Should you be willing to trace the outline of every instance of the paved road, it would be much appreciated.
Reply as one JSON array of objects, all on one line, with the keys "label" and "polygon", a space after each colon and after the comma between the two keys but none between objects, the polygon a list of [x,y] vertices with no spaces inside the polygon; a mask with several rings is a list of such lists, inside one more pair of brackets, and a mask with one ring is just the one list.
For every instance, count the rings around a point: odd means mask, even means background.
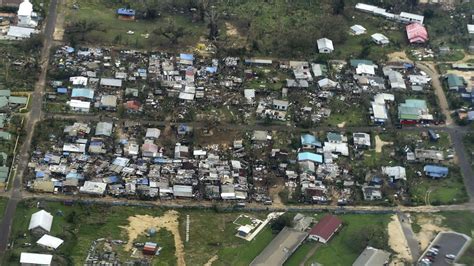
[{"label": "paved road", "polygon": [[44,91],[49,60],[50,51],[52,43],[52,37],[54,32],[57,15],[57,0],[51,0],[49,7],[48,15],[44,31],[44,42],[41,54],[41,72],[38,80],[35,85],[35,89],[31,96],[31,110],[28,115],[27,120],[25,125],[26,137],[19,151],[18,156],[17,173],[12,177],[13,187],[9,200],[7,204],[5,213],[0,225],[0,257],[4,253],[7,247],[12,223],[18,202],[21,200],[22,196],[21,192],[22,186],[22,178],[27,167],[33,134],[35,124],[41,119],[42,107],[42,100]]},{"label": "paved road", "polygon": [[409,217],[404,213],[397,213],[397,216],[402,228],[402,230],[407,241],[408,246],[410,250],[410,252],[412,256],[412,261],[417,261],[421,253],[420,248],[419,242],[417,238],[412,229]]},{"label": "paved road", "polygon": [[440,246],[438,255],[433,258],[434,260],[431,265],[436,266],[447,266],[453,264],[453,260],[447,259],[445,255],[451,254],[455,256],[454,261],[458,260],[462,255],[471,242],[471,238],[466,235],[454,232],[442,232],[436,236],[436,237],[420,258],[420,260],[425,257],[429,250],[431,248],[436,245]]}]

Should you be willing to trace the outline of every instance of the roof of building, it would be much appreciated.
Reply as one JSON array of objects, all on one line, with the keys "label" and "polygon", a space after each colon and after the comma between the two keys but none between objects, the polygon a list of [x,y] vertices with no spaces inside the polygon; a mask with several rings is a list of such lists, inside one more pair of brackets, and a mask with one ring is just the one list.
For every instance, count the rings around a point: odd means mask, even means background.
[{"label": "roof of building", "polygon": [[463,77],[453,74],[448,74],[447,77],[448,86],[451,87],[464,87],[466,83]]},{"label": "roof of building", "polygon": [[135,10],[131,9],[123,8],[119,8],[117,9],[117,13],[118,15],[127,16],[135,16]]},{"label": "roof of building", "polygon": [[95,134],[97,136],[103,135],[104,136],[111,136],[113,127],[113,123],[107,122],[99,122],[96,127]]},{"label": "roof of building", "polygon": [[76,98],[80,97],[81,98],[93,99],[94,97],[94,90],[87,88],[76,88],[72,89],[71,97]]},{"label": "roof of building", "polygon": [[424,167],[424,171],[425,173],[429,173],[430,176],[435,176],[433,177],[440,176],[444,176],[448,174],[449,173],[449,169],[447,167],[435,165],[425,165]]},{"label": "roof of building", "polygon": [[395,166],[391,167],[382,167],[382,172],[390,177],[392,177],[396,180],[397,180],[401,179],[406,180],[406,170],[404,167],[400,166]]},{"label": "roof of building", "polygon": [[419,23],[413,23],[406,26],[406,32],[410,43],[423,43],[427,41],[428,39],[428,33],[425,27]]},{"label": "roof of building", "polygon": [[31,16],[31,15],[33,11],[33,4],[28,0],[24,0],[19,6],[19,8],[17,14],[19,16]]},{"label": "roof of building", "polygon": [[100,83],[101,86],[119,87],[123,86],[122,85],[122,81],[121,79],[107,78],[101,78]]},{"label": "roof of building", "polygon": [[192,186],[182,185],[174,185],[173,188],[174,196],[181,197],[193,197],[193,188]]},{"label": "roof of building", "polygon": [[362,34],[366,32],[366,28],[365,28],[362,26],[357,24],[350,27],[350,29],[357,35]]},{"label": "roof of building", "polygon": [[369,266],[380,265],[384,265],[389,262],[390,254],[388,252],[381,250],[368,246],[367,246],[364,251],[363,251],[352,265],[353,266]]},{"label": "roof of building", "polygon": [[384,35],[380,33],[376,33],[371,35],[372,39],[379,43],[389,43],[389,39]]},{"label": "roof of building", "polygon": [[311,161],[319,163],[323,163],[323,157],[321,154],[317,154],[309,152],[300,152],[302,153],[298,153],[298,161]]},{"label": "roof of building", "polygon": [[103,95],[100,102],[102,106],[109,107],[116,107],[117,105],[117,96],[113,95]]},{"label": "roof of building", "polygon": [[105,192],[107,185],[106,183],[90,181],[85,181],[84,185],[81,188],[80,186],[80,191],[81,193],[99,195],[103,195]]},{"label": "roof of building", "polygon": [[351,66],[355,68],[356,67],[359,65],[363,64],[366,65],[374,65],[374,62],[370,60],[360,59],[351,59],[350,62]]},{"label": "roof of building", "polygon": [[470,34],[474,34],[474,24],[468,24],[467,27],[469,35]]},{"label": "roof of building", "polygon": [[32,253],[22,252],[20,256],[20,262],[23,266],[23,264],[28,265],[50,265],[52,261],[53,255],[48,254],[44,254]]},{"label": "roof of building", "polygon": [[318,49],[325,49],[334,50],[333,42],[330,39],[326,38],[320,38],[322,39],[318,39],[317,42]]},{"label": "roof of building", "polygon": [[283,265],[284,263],[293,253],[300,245],[308,235],[306,232],[302,232],[297,230],[285,227],[280,232],[265,248],[251,263],[250,265],[254,266],[279,265]]},{"label": "roof of building", "polygon": [[300,140],[301,138],[301,144],[304,145],[312,145],[320,147],[322,147],[322,142],[317,139],[314,135],[308,134],[302,134]]},{"label": "roof of building", "polygon": [[416,14],[405,12],[401,12],[399,17],[408,18],[411,20],[417,21],[421,23],[423,23],[424,19],[424,16]]},{"label": "roof of building", "polygon": [[321,219],[310,231],[308,234],[318,236],[328,241],[332,234],[333,235],[342,224],[342,222],[338,217],[331,215],[327,215]]},{"label": "roof of building", "polygon": [[20,38],[29,38],[31,35],[32,34],[36,32],[37,31],[33,28],[22,27],[16,26],[10,26],[7,34],[9,37]]},{"label": "roof of building", "polygon": [[65,241],[61,239],[47,234],[45,234],[36,242],[37,244],[51,248],[56,249]]},{"label": "roof of building", "polygon": [[39,227],[49,232],[51,229],[53,218],[53,216],[49,213],[44,210],[41,210],[37,212],[33,214],[32,214],[29,225],[28,230],[31,230]]}]

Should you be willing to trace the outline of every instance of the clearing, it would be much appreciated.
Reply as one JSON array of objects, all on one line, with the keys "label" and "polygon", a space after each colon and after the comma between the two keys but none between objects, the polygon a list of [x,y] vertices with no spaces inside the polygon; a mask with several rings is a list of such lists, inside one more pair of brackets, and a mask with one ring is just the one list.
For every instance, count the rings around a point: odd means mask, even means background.
[{"label": "clearing", "polygon": [[400,262],[400,263],[412,261],[412,256],[409,249],[407,241],[403,232],[402,226],[397,216],[398,215],[392,215],[390,223],[388,225],[389,244],[392,250],[397,253],[394,257],[394,260]]},{"label": "clearing", "polygon": [[382,141],[379,135],[376,135],[375,138],[376,147],[376,151],[377,153],[381,153],[383,148],[383,146],[388,145],[393,145],[393,142],[388,142]]},{"label": "clearing", "polygon": [[166,211],[163,216],[157,217],[153,217],[149,215],[140,215],[132,216],[128,218],[129,224],[128,226],[120,226],[127,231],[128,235],[128,241],[125,247],[126,250],[130,251],[133,245],[133,241],[138,238],[138,236],[142,234],[149,228],[155,228],[158,230],[163,228],[169,231],[173,234],[176,248],[176,252],[175,254],[178,260],[178,265],[185,265],[184,252],[184,246],[179,233],[179,223],[178,221],[179,213],[175,211]]}]

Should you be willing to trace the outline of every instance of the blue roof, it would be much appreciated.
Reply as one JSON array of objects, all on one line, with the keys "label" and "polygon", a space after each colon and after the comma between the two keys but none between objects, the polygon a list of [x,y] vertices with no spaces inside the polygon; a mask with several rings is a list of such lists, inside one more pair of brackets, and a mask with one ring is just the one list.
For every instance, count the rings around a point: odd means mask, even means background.
[{"label": "blue roof", "polygon": [[217,71],[217,67],[206,67],[206,71],[210,73],[216,73]]},{"label": "blue roof", "polygon": [[321,154],[317,154],[309,152],[303,152],[298,154],[298,161],[307,161],[307,160],[319,163],[322,163],[323,161],[323,157]]},{"label": "blue roof", "polygon": [[85,178],[82,175],[82,174],[75,172],[71,172],[66,175],[66,179],[77,179],[81,180]]},{"label": "blue roof", "polygon": [[36,172],[36,178],[41,178],[45,176],[45,173],[41,171],[37,171],[39,172]]},{"label": "blue roof", "polygon": [[109,177],[108,178],[108,183],[118,183],[120,181],[119,177],[115,176],[111,176]]},{"label": "blue roof", "polygon": [[68,91],[68,89],[66,88],[57,88],[57,93],[64,94],[66,94]]},{"label": "blue roof", "polygon": [[141,178],[143,179],[138,179],[136,183],[136,184],[147,185],[149,184],[149,182],[147,178]]},{"label": "blue roof", "polygon": [[93,99],[94,95],[94,90],[86,88],[74,88],[72,91],[71,97],[79,97],[84,98]]},{"label": "blue roof", "polygon": [[121,8],[117,9],[117,11],[118,16],[119,15],[128,16],[135,16],[135,10],[132,9]]},{"label": "blue roof", "polygon": [[314,136],[310,134],[303,134],[305,135],[301,135],[301,144],[304,145],[312,145],[320,147],[322,146],[322,143]]},{"label": "blue roof", "polygon": [[193,54],[180,54],[180,59],[185,60],[193,61],[194,59],[194,58]]},{"label": "blue roof", "polygon": [[450,170],[446,167],[434,165],[425,165],[424,168],[424,172],[428,175],[434,177],[444,177],[448,175],[449,171]]}]

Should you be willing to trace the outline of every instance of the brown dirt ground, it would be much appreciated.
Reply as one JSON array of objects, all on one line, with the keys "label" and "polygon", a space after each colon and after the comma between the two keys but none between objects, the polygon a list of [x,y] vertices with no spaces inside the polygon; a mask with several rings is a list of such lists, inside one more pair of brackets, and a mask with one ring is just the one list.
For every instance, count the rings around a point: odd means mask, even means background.
[{"label": "brown dirt ground", "polygon": [[394,265],[398,265],[398,263],[403,263],[403,261],[411,261],[412,257],[405,237],[403,232],[402,227],[396,215],[391,216],[392,221],[388,224],[389,244],[391,248],[395,253],[393,261]]},{"label": "brown dirt ground", "polygon": [[417,237],[420,242],[421,249],[423,250],[427,248],[429,244],[437,234],[438,232],[443,231],[449,231],[449,229],[442,226],[441,225],[444,218],[438,215],[422,215],[420,214],[417,218],[417,223],[421,226],[421,230],[417,235]]},{"label": "brown dirt ground", "polygon": [[153,227],[158,230],[163,228],[169,231],[173,234],[174,238],[175,246],[176,250],[175,254],[177,258],[177,264],[181,266],[185,266],[184,251],[184,246],[181,237],[179,233],[179,224],[178,219],[179,213],[175,211],[171,210],[166,212],[163,216],[158,217],[154,217],[147,215],[140,215],[132,216],[128,218],[129,224],[128,226],[122,226],[122,228],[126,230],[128,235],[128,241],[125,247],[125,250],[129,251],[132,249],[134,240],[140,235],[144,233],[148,228]]},{"label": "brown dirt ground", "polygon": [[382,151],[383,146],[387,145],[391,145],[394,143],[390,142],[386,142],[382,141],[380,137],[379,136],[378,134],[377,136],[375,136],[376,151],[377,153],[381,153]]},{"label": "brown dirt ground", "polygon": [[398,61],[411,62],[411,61],[406,54],[405,51],[398,51],[400,52],[395,52],[388,54],[389,61]]}]

